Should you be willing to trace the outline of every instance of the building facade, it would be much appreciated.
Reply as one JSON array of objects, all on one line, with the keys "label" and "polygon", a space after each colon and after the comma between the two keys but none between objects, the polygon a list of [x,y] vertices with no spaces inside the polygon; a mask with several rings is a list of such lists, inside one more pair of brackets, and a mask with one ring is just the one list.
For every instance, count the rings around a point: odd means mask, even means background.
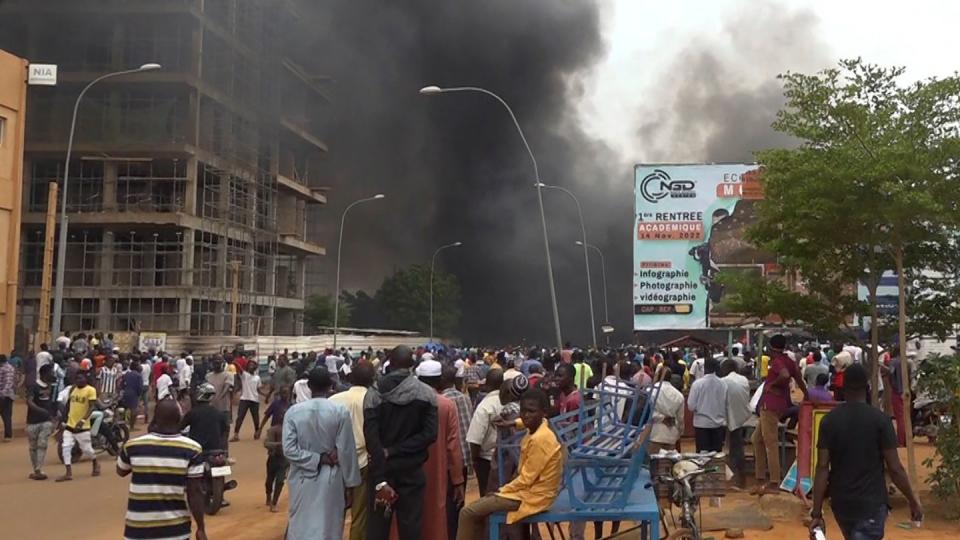
[{"label": "building facade", "polygon": [[71,333],[82,330],[157,331],[185,335],[295,335],[302,332],[306,270],[312,257],[325,255],[325,250],[307,230],[307,208],[327,203],[319,170],[326,151],[324,127],[329,105],[323,86],[325,79],[310,73],[311,52],[298,47],[298,35],[310,33],[296,2],[279,0],[10,0],[0,4],[0,46],[33,62],[59,65],[59,85],[30,88],[23,182],[20,324],[29,332],[37,331],[48,183],[62,182],[71,111],[82,88],[98,76],[151,63],[162,64],[162,70],[113,78],[93,86],[80,104],[66,195],[69,222],[62,329]]},{"label": "building facade", "polygon": [[0,296],[0,351],[7,352],[14,348],[18,287],[18,263],[20,247],[20,218],[24,140],[24,121],[26,101],[26,61],[0,49],[0,241],[2,245],[3,260],[0,264]]}]

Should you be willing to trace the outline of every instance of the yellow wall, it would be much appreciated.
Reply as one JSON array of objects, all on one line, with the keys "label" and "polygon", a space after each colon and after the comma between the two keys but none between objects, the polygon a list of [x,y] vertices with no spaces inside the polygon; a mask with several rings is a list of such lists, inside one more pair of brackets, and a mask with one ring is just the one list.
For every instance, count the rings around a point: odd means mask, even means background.
[{"label": "yellow wall", "polygon": [[24,145],[24,121],[26,98],[26,85],[27,61],[0,50],[0,258],[0,345],[0,353],[7,354],[13,349],[17,301],[18,263],[20,248],[21,195],[23,182],[22,176]]}]

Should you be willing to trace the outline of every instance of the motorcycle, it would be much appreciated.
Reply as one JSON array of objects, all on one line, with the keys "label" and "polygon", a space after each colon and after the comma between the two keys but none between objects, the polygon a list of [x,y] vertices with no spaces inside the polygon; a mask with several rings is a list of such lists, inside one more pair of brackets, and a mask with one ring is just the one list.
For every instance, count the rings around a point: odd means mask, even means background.
[{"label": "motorcycle", "polygon": [[945,413],[946,405],[928,395],[922,394],[916,397],[913,404],[912,419],[913,435],[916,437],[927,437],[930,444],[935,444],[937,439],[938,434],[941,428],[948,427],[951,423],[951,417]]},{"label": "motorcycle", "polygon": [[[106,452],[113,457],[117,456],[125,443],[129,440],[130,432],[126,422],[126,409],[117,401],[108,398],[101,402],[102,406],[97,409],[103,415],[97,435],[91,436],[91,444],[96,452]],[[74,463],[81,458],[82,453],[78,444],[74,444],[71,452]],[[62,431],[57,433],[58,447],[62,447]],[[58,452],[58,458],[63,462],[62,453]]]},{"label": "motorcycle", "polygon": [[214,450],[205,453],[203,485],[204,497],[204,509],[206,514],[213,516],[224,506],[224,492],[237,488],[237,480],[225,480],[233,471],[227,460],[227,452],[220,450]]},{"label": "motorcycle", "polygon": [[119,402],[111,399],[104,402],[103,417],[97,436],[92,438],[93,448],[105,450],[111,456],[117,456],[125,443],[129,440],[130,434],[129,428],[126,423],[126,409]]}]

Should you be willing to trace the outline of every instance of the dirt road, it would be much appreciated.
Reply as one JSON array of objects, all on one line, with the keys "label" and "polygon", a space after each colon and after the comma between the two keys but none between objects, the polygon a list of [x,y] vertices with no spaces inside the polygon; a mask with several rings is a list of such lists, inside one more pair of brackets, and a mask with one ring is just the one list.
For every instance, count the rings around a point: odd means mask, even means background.
[{"label": "dirt road", "polygon": [[[75,468],[75,481],[56,485],[52,478],[63,470],[52,450],[48,452],[46,471],[51,479],[43,482],[28,480],[29,464],[25,438],[19,437],[11,443],[0,445],[0,538],[14,540],[114,540],[121,537],[128,482],[114,475],[113,462],[103,457],[103,476],[90,478],[90,463],[80,463]],[[265,452],[260,441],[252,441],[252,426],[246,425],[241,442],[232,444],[230,449],[237,460],[234,469],[239,488],[229,493],[230,506],[207,520],[208,537],[214,540],[281,540],[286,521],[286,493],[281,501],[281,513],[272,514],[264,504],[263,492]],[[923,498],[929,509],[928,518],[921,530],[902,530],[896,524],[910,520],[903,497],[893,497],[894,512],[887,526],[887,538],[921,540],[960,538],[960,524],[943,520],[943,504],[936,504],[926,491]],[[775,523],[774,529],[766,532],[746,531],[747,539],[790,540],[806,538],[805,528],[799,522],[802,512],[790,496],[778,496],[783,501],[763,502],[763,510]],[[723,499],[723,508],[732,508],[737,505],[756,505],[756,500],[738,493]],[[832,517],[828,519],[828,538],[839,539]],[[932,453],[930,446],[920,445],[921,458]],[[475,483],[472,479],[468,499],[477,498]],[[23,410],[21,405],[15,411],[15,418],[22,422]],[[713,534],[717,538],[723,538],[722,532]]]}]

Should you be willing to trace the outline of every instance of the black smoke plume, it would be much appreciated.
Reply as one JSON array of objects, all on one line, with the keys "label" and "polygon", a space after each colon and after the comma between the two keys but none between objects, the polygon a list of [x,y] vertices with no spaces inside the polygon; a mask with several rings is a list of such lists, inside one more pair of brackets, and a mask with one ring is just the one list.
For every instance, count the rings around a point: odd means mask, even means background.
[{"label": "black smoke plume", "polygon": [[[383,191],[388,199],[351,212],[345,235],[343,288],[373,290],[395,267],[428,262],[436,246],[459,239],[465,247],[444,252],[441,263],[460,278],[463,290],[463,339],[472,343],[554,342],[532,166],[507,115],[493,99],[477,94],[418,96],[421,86],[479,85],[500,94],[513,108],[538,159],[543,181],[572,189],[580,197],[586,216],[589,240],[605,251],[611,318],[621,340],[630,339],[631,313],[633,163],[644,161],[749,160],[751,151],[769,145],[769,127],[780,98],[775,76],[784,66],[759,61],[769,53],[771,38],[787,35],[791,42],[776,41],[777,58],[808,54],[814,22],[808,15],[764,8],[757,23],[748,15],[730,21],[725,53],[706,40],[691,42],[677,58],[660,91],[643,100],[651,105],[642,118],[623,119],[636,125],[638,152],[622,157],[584,134],[574,112],[592,69],[604,54],[600,4],[585,0],[488,0],[481,2],[422,0],[387,2],[371,0],[332,0],[315,9],[316,38],[308,44],[316,59],[315,70],[331,77],[332,117],[328,171],[331,203],[323,211],[329,257],[324,262],[332,277],[340,210],[352,200]],[[560,192],[544,191],[564,337],[582,345],[590,341],[582,250],[573,244],[581,236],[574,204]],[[592,259],[597,324],[604,319],[599,261]],[[720,83],[750,74],[736,86]],[[750,40],[736,37],[740,29],[754,34]]]}]

